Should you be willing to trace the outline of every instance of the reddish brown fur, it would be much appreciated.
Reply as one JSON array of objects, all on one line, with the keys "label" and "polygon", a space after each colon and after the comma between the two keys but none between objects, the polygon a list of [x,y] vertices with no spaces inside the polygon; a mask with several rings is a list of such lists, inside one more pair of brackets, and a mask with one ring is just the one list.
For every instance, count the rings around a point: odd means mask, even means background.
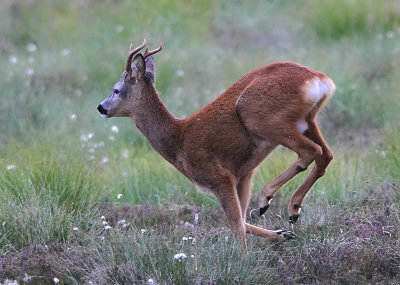
[{"label": "reddish brown fur", "polygon": [[[299,159],[283,173],[265,186],[259,198],[260,208],[271,202],[264,197],[271,196],[289,180],[315,160],[316,164],[305,181],[294,194],[289,205],[289,212],[294,218],[299,214],[302,200],[314,182],[325,173],[326,168],[333,156],[323,139],[313,119],[330,94],[326,94],[317,104],[310,103],[302,89],[306,81],[314,78],[327,79],[326,75],[297,64],[289,62],[281,62],[263,66],[248,73],[242,77],[215,100],[186,119],[178,119],[169,113],[161,101],[153,84],[140,72],[135,76],[136,84],[129,87],[130,94],[126,102],[132,111],[129,115],[155,149],[198,187],[212,192],[219,200],[225,212],[233,232],[237,234],[246,247],[245,231],[275,241],[292,237],[290,232],[268,230],[253,226],[244,221],[249,200],[251,181],[254,169],[278,144],[283,145],[297,152]],[[303,135],[296,128],[296,122],[302,119],[307,122],[308,128]]]}]

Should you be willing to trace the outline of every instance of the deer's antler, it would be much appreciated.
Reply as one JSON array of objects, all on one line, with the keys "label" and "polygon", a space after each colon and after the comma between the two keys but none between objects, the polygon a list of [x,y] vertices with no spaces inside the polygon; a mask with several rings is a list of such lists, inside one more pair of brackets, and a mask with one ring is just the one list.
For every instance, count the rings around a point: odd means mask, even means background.
[{"label": "deer's antler", "polygon": [[[131,50],[132,44],[130,46],[129,51],[129,55],[126,64],[126,72],[129,72],[131,68],[130,66],[133,55],[142,49],[147,45],[146,39],[144,39],[143,43],[139,46],[133,50]],[[147,49],[146,50],[147,52]]]},{"label": "deer's antler", "polygon": [[145,59],[149,56],[158,52],[162,50],[162,43],[161,43],[159,48],[155,49],[151,51],[148,51],[148,48],[146,48],[144,55],[143,55]]}]

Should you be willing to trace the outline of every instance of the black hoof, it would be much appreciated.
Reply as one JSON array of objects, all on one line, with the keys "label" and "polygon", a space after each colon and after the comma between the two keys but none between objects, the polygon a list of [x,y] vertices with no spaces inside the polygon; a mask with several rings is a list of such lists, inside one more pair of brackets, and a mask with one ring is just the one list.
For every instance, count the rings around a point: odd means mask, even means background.
[{"label": "black hoof", "polygon": [[300,215],[296,214],[294,214],[289,217],[289,222],[292,224],[296,223]]},{"label": "black hoof", "polygon": [[296,239],[296,235],[293,232],[285,230],[281,230],[276,232],[277,235],[281,235],[287,240]]},{"label": "black hoof", "polygon": [[261,208],[260,209],[259,213],[261,217],[268,209],[269,207],[269,204],[267,204],[267,205]]}]

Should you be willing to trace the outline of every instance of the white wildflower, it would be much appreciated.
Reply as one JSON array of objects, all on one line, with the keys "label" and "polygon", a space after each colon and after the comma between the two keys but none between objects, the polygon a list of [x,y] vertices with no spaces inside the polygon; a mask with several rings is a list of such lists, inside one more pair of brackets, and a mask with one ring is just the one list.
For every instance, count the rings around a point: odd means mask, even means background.
[{"label": "white wildflower", "polygon": [[194,216],[194,223],[197,224],[198,224],[199,220],[199,215],[197,212]]},{"label": "white wildflower", "polygon": [[121,193],[117,195],[117,199],[121,199],[123,197],[123,193],[122,195]]},{"label": "white wildflower", "polygon": [[104,165],[105,164],[109,162],[109,161],[107,157],[103,157],[101,161]]},{"label": "white wildflower", "polygon": [[225,242],[228,242],[229,239],[228,236],[225,236]]},{"label": "white wildflower", "polygon": [[73,114],[70,115],[70,119],[71,121],[75,121],[77,119],[77,115],[73,113]]},{"label": "white wildflower", "polygon": [[193,238],[192,243],[192,245],[195,245],[196,244],[196,240],[197,239]]},{"label": "white wildflower", "polygon": [[103,226],[107,226],[108,224],[108,222],[104,221],[102,222]]},{"label": "white wildflower", "polygon": [[194,255],[189,256],[192,258],[194,258]]},{"label": "white wildflower", "polygon": [[27,51],[33,53],[31,52],[35,52],[37,49],[37,45],[33,43],[29,43],[27,46]]},{"label": "white wildflower", "polygon": [[11,164],[12,165],[7,165],[7,170],[14,170],[16,168],[15,165]]},{"label": "white wildflower", "polygon": [[26,273],[25,272],[24,278],[22,280],[23,282],[27,282],[31,281],[32,277],[30,276]]},{"label": "white wildflower", "polygon": [[182,241],[187,241],[188,239],[188,238],[184,236],[182,239]]},{"label": "white wildflower", "polygon": [[66,49],[62,49],[61,51],[61,55],[64,56],[68,56],[70,54],[70,50]]},{"label": "white wildflower", "polygon": [[78,227],[74,227],[73,230],[74,231],[78,231],[80,229]]},{"label": "white wildflower", "polygon": [[129,150],[124,150],[122,154],[122,158],[127,159],[129,156]]},{"label": "white wildflower", "polygon": [[59,279],[55,277],[53,280],[55,284],[58,284],[59,283]]},{"label": "white wildflower", "polygon": [[28,76],[32,76],[34,74],[34,70],[32,68],[28,68],[26,71],[26,75]]},{"label": "white wildflower", "polygon": [[184,75],[184,71],[180,69],[178,71],[177,69],[176,75],[179,77],[183,77]]},{"label": "white wildflower", "polygon": [[16,64],[18,62],[18,58],[17,57],[12,55],[12,56],[9,57],[9,62],[12,64]]},{"label": "white wildflower", "polygon": [[94,133],[89,133],[87,136],[87,137],[89,140],[93,138],[94,137]]},{"label": "white wildflower", "polygon": [[103,214],[101,217],[101,220],[105,220],[105,216]]},{"label": "white wildflower", "polygon": [[181,261],[182,259],[186,259],[187,258],[186,254],[182,253],[179,253],[174,255],[174,259]]},{"label": "white wildflower", "polygon": [[111,128],[111,131],[116,134],[117,132],[118,134],[119,130],[117,126],[113,125]]},{"label": "white wildflower", "polygon": [[124,224],[126,223],[126,220],[125,219],[121,219],[123,220],[119,220],[117,223],[119,224],[117,225]]},{"label": "white wildflower", "polygon": [[141,229],[141,233],[144,233],[148,230],[145,229]]},{"label": "white wildflower", "polygon": [[75,94],[77,97],[81,97],[82,95],[82,91],[78,89],[75,90]]},{"label": "white wildflower", "polygon": [[117,33],[121,33],[124,29],[125,28],[121,25],[117,25],[115,29],[115,30]]},{"label": "white wildflower", "polygon": [[82,135],[81,137],[81,141],[85,142],[88,141],[88,137],[86,135]]},{"label": "white wildflower", "polygon": [[8,285],[19,285],[18,281],[16,280],[5,279],[3,284],[2,282],[1,284]]},{"label": "white wildflower", "polygon": [[103,236],[99,239],[101,239],[101,241],[105,241],[105,237]]},{"label": "white wildflower", "polygon": [[108,225],[104,227],[105,230],[109,230],[113,228],[112,227]]}]

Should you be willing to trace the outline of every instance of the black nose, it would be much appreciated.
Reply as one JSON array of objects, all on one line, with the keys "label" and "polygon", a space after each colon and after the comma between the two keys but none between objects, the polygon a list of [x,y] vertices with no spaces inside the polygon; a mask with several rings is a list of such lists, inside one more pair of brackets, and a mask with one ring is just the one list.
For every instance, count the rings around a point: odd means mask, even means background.
[{"label": "black nose", "polygon": [[107,115],[108,111],[109,110],[104,109],[102,105],[100,103],[97,107],[97,108],[100,113],[100,114]]}]

